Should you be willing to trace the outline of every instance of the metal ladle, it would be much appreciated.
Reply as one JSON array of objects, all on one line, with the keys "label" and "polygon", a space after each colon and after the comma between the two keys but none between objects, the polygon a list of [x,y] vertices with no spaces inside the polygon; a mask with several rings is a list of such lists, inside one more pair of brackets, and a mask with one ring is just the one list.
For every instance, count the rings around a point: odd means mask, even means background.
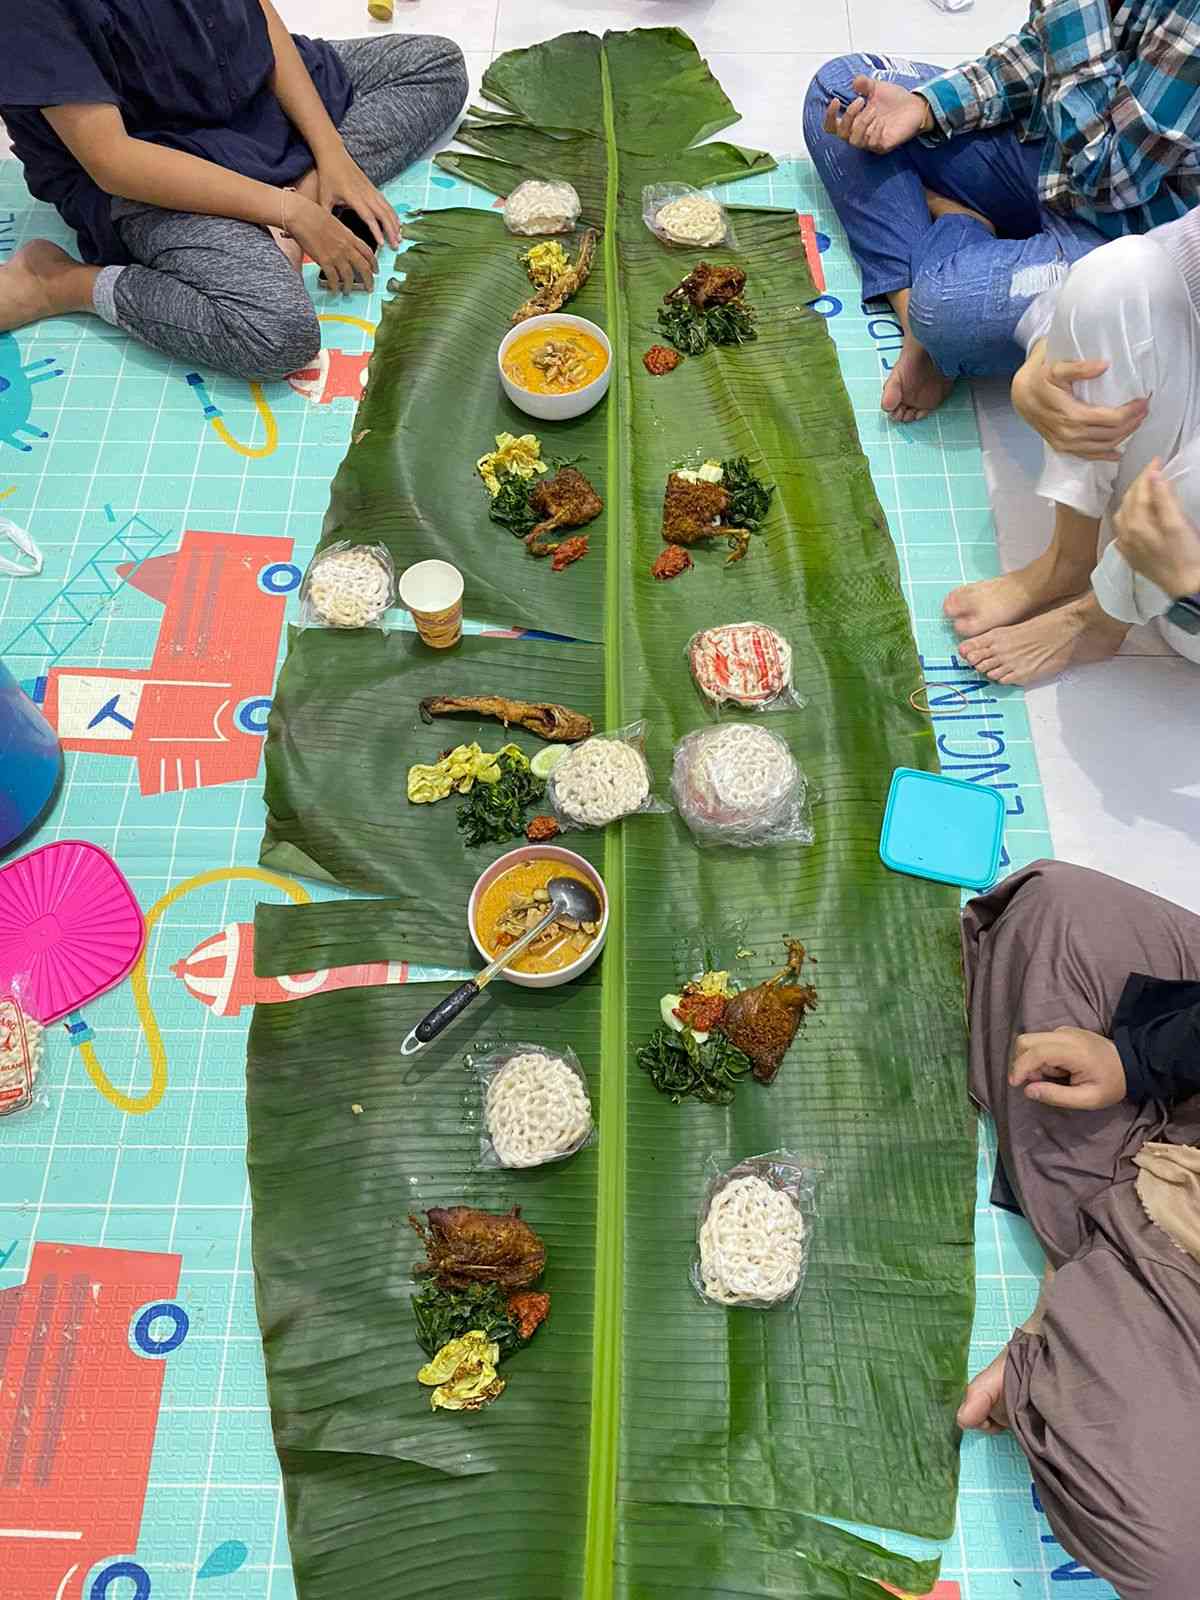
[{"label": "metal ladle", "polygon": [[577,921],[598,923],[603,915],[600,900],[590,885],[578,879],[564,876],[550,879],[547,885],[551,903],[544,917],[493,960],[477,975],[463,983],[446,997],[413,1028],[402,1044],[400,1053],[405,1056],[415,1054],[439,1035],[480,993],[495,976],[515,961],[557,918],[564,917]]}]

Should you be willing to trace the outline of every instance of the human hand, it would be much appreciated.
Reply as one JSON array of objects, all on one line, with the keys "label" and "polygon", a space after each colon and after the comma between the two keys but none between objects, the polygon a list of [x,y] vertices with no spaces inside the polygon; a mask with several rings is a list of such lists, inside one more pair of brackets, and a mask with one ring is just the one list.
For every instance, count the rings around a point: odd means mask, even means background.
[{"label": "human hand", "polygon": [[361,216],[380,246],[386,241],[394,250],[400,242],[400,221],[392,206],[343,148],[340,152],[318,161],[316,169],[318,203],[328,210],[340,205],[352,209]]},{"label": "human hand", "polygon": [[1145,399],[1134,399],[1117,408],[1088,405],[1075,398],[1073,383],[1099,376],[1108,369],[1108,361],[1049,362],[1043,338],[1032,345],[1026,360],[1013,379],[1011,392],[1014,408],[1054,450],[1092,460],[1119,461],[1118,445],[1128,439],[1146,417],[1150,403]]},{"label": "human hand", "polygon": [[368,293],[372,290],[376,263],[370,248],[321,205],[300,195],[292,195],[284,213],[288,231],[302,247],[306,255],[318,263],[327,286],[335,292],[351,292],[357,280]]},{"label": "human hand", "polygon": [[1115,1045],[1104,1036],[1074,1027],[1062,1027],[1049,1032],[1022,1035],[1017,1038],[1010,1065],[1009,1084],[1015,1088],[1024,1087],[1026,1098],[1054,1107],[1077,1110],[1099,1110],[1118,1104],[1126,1095],[1127,1085],[1123,1063]]},{"label": "human hand", "polygon": [[933,126],[931,107],[925,99],[894,83],[865,76],[859,76],[852,80],[856,98],[843,110],[840,100],[833,99],[827,107],[823,129],[856,147],[881,155],[897,148]]},{"label": "human hand", "polygon": [[1117,547],[1133,569],[1163,590],[1173,599],[1200,592],[1200,531],[1183,513],[1172,485],[1162,476],[1162,462],[1156,457],[1130,486],[1114,519]]}]

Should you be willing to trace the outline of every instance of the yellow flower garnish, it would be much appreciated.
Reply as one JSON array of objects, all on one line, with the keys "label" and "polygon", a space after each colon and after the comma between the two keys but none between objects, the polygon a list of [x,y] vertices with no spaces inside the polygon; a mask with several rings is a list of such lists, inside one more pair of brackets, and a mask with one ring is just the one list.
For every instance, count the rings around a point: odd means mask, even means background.
[{"label": "yellow flower garnish", "polygon": [[497,1376],[496,1367],[499,1357],[499,1345],[489,1341],[481,1330],[472,1330],[444,1345],[430,1361],[417,1372],[418,1382],[433,1387],[430,1409],[479,1410],[503,1392],[507,1381]]},{"label": "yellow flower garnish", "polygon": [[534,245],[521,256],[531,282],[538,288],[545,287],[568,268],[569,261],[562,244],[557,240],[548,240]]},{"label": "yellow flower garnish", "polygon": [[532,433],[518,437],[506,432],[496,436],[496,450],[482,456],[477,462],[477,470],[493,498],[500,490],[500,472],[511,473],[528,480],[536,473],[545,473],[548,469],[540,454],[540,441]]},{"label": "yellow flower garnish", "polygon": [[409,769],[407,777],[407,798],[413,804],[433,803],[447,797],[453,792],[464,794],[469,792],[476,782],[491,784],[498,782],[501,775],[499,756],[506,753],[526,763],[526,757],[517,745],[509,743],[495,753],[484,752],[478,743],[459,745],[435,764],[415,765]]},{"label": "yellow flower garnish", "polygon": [[695,987],[701,995],[708,997],[719,997],[730,998],[733,993],[730,983],[730,976],[728,971],[710,971],[702,974],[696,981]]}]

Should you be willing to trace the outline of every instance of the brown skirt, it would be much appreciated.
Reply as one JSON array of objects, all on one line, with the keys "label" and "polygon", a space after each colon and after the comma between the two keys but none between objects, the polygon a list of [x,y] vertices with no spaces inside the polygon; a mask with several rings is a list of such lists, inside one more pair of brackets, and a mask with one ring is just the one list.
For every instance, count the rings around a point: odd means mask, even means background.
[{"label": "brown skirt", "polygon": [[1027,1457],[1047,1516],[1065,1549],[1115,1586],[1123,1600],[1196,1600],[1200,1593],[1200,1267],[1148,1219],[1136,1195],[1132,1156],[1146,1139],[1200,1144],[1200,1098],[1169,1108],[1155,1102],[1090,1112],[1060,1110],[1030,1101],[1006,1081],[1015,1036],[1069,1025],[1105,1034],[1131,971],[1168,979],[1200,978],[1200,919],[1156,897],[1082,868],[1042,861],[970,904],[963,917],[971,1032],[971,1092],[995,1120],[1004,1175],[994,1199],[1015,1198],[1056,1269],[1039,1334],[1016,1333],[1009,1347],[1005,1395],[1011,1426]]}]

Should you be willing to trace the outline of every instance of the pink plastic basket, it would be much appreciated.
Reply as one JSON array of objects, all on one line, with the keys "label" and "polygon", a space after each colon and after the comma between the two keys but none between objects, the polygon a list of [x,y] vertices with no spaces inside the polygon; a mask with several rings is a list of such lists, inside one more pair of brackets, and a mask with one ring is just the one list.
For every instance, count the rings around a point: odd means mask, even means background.
[{"label": "pink plastic basket", "polygon": [[145,939],[144,918],[128,882],[108,852],[85,841],[60,841],[36,849],[0,868],[0,995],[19,977],[22,1007],[37,1020],[47,1025],[82,1007],[127,977],[139,958]]}]

